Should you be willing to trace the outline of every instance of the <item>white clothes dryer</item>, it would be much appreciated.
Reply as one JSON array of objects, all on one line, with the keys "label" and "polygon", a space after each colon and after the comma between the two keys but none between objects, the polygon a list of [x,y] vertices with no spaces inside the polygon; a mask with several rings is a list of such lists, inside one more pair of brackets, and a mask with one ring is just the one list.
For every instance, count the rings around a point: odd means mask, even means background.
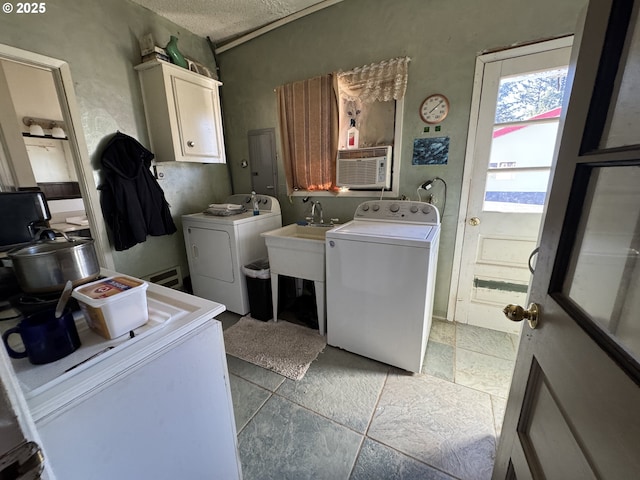
[{"label": "white clothes dryer", "polygon": [[440,222],[438,210],[434,206],[424,202],[381,200],[364,202],[357,207],[353,220],[326,233],[327,344],[413,372],[421,371],[431,325],[435,279],[440,235]]},{"label": "white clothes dryer", "polygon": [[237,194],[226,198],[225,203],[245,206],[246,212],[227,216],[216,216],[203,213],[182,215],[184,237],[194,295],[224,304],[228,310],[243,315],[249,313],[249,303],[246,280],[242,271],[243,266],[260,259],[264,259],[268,257],[265,241],[259,234],[282,227],[282,221],[280,205],[277,198],[257,194],[260,214],[254,216],[250,194]]}]

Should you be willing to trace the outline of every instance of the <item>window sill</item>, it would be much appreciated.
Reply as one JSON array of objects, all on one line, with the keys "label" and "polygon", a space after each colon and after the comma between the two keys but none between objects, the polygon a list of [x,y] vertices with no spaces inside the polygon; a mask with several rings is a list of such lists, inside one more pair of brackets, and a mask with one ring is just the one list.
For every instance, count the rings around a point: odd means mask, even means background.
[{"label": "window sill", "polygon": [[[296,190],[288,196],[295,197],[334,197],[339,198],[344,197],[381,198],[381,190],[351,190],[338,192],[320,191],[315,190],[311,191],[303,190]],[[382,194],[382,198],[398,198],[398,193],[392,190],[385,190]]]}]

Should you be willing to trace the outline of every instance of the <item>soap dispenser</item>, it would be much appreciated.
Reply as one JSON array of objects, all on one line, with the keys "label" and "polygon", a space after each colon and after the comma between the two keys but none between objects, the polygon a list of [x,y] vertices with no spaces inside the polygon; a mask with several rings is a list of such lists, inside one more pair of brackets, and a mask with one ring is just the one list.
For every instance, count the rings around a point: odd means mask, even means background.
[{"label": "soap dispenser", "polygon": [[253,215],[259,215],[259,201],[254,190],[251,193],[251,199],[253,211]]},{"label": "soap dispenser", "polygon": [[355,119],[352,118],[350,121],[350,127],[347,131],[347,136],[346,149],[357,149],[359,145],[359,132],[357,128],[356,129],[356,124]]}]

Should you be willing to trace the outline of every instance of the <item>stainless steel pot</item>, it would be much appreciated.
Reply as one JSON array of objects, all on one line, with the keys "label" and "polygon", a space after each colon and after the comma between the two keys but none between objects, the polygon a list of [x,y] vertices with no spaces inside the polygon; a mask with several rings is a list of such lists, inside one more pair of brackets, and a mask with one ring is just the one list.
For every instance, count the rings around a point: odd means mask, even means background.
[{"label": "stainless steel pot", "polygon": [[59,238],[52,241],[42,241],[9,252],[8,256],[12,263],[15,275],[22,290],[29,293],[57,292],[62,291],[67,280],[71,280],[74,286],[91,281],[99,275],[100,268],[92,239],[73,239]]}]

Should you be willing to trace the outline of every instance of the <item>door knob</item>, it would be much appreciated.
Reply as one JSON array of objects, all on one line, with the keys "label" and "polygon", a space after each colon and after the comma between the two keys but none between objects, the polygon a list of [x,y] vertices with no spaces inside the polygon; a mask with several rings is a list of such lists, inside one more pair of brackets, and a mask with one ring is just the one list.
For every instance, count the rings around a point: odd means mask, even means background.
[{"label": "door knob", "polygon": [[477,217],[473,217],[469,219],[469,224],[472,226],[478,226],[480,223],[480,219]]},{"label": "door knob", "polygon": [[535,303],[531,303],[526,311],[522,306],[510,304],[503,309],[503,312],[508,319],[515,322],[519,322],[525,319],[528,320],[529,327],[533,329],[537,328],[539,314],[540,310],[539,305]]},{"label": "door knob", "polygon": [[0,457],[0,478],[5,479],[16,479],[33,480],[40,479],[45,466],[43,453],[39,446],[35,443],[25,441]]}]

